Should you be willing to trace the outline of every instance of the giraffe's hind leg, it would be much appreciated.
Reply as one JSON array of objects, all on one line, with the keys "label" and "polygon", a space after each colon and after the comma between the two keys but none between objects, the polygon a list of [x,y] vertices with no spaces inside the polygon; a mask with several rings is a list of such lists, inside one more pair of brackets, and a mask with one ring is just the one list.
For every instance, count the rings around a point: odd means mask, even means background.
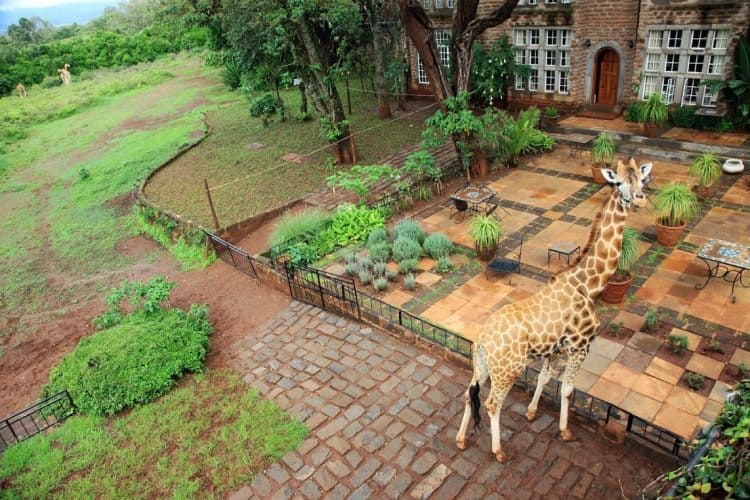
[{"label": "giraffe's hind leg", "polygon": [[461,450],[466,449],[466,435],[472,415],[475,422],[474,426],[478,431],[479,422],[481,418],[479,415],[479,393],[480,387],[486,380],[488,376],[488,369],[486,359],[486,352],[484,348],[475,344],[473,352],[474,366],[474,371],[472,379],[464,395],[465,401],[465,409],[459,429],[456,438],[457,447]]},{"label": "giraffe's hind leg", "polygon": [[538,403],[544,387],[549,381],[551,377],[550,358],[546,357],[543,362],[543,365],[539,373],[536,388],[531,401],[528,406],[526,414],[528,421],[532,421],[536,418]]},{"label": "giraffe's hind leg", "polygon": [[559,426],[561,434],[561,438],[565,441],[574,441],[575,437],[568,427],[569,400],[574,388],[574,383],[579,369],[585,358],[587,353],[587,349],[582,349],[569,353],[561,383],[561,399],[560,422]]},{"label": "giraffe's hind leg", "polygon": [[490,419],[491,427],[492,451],[499,463],[503,463],[506,459],[506,455],[502,450],[500,438],[500,415],[504,401],[515,380],[517,373],[515,372],[511,374],[506,374],[498,380],[493,380],[491,390],[486,402],[487,409]]}]

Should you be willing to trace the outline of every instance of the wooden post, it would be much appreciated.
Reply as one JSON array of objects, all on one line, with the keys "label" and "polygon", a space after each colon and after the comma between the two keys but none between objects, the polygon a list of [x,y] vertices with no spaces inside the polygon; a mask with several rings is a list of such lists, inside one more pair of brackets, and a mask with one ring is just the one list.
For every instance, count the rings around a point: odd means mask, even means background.
[{"label": "wooden post", "polygon": [[351,102],[350,91],[349,80],[348,77],[345,81],[347,99],[348,107],[348,113],[351,117],[352,111],[352,107]]},{"label": "wooden post", "polygon": [[204,185],[206,194],[212,217],[215,229],[218,229],[220,227],[215,210],[207,179],[204,178]]}]

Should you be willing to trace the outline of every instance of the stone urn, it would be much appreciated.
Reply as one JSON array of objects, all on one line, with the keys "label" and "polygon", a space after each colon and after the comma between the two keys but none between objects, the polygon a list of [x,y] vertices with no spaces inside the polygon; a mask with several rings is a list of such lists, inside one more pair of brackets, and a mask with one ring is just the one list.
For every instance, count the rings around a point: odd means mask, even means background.
[{"label": "stone urn", "polygon": [[744,162],[740,159],[727,159],[722,166],[722,170],[726,173],[731,174],[735,174],[740,173],[744,171]]}]

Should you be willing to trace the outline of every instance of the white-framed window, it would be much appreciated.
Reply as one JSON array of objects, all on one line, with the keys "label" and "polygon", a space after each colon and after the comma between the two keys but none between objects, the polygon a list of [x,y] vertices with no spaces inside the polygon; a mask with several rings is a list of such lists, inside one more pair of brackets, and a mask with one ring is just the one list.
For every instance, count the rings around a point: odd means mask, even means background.
[{"label": "white-framed window", "polygon": [[527,4],[530,5],[536,5],[538,4],[538,0],[527,0]]},{"label": "white-framed window", "polygon": [[516,90],[524,90],[526,87],[526,78],[525,78],[520,75],[516,75],[515,86]]},{"label": "white-framed window", "polygon": [[538,91],[539,87],[539,77],[538,70],[534,69],[533,69],[529,77],[528,83],[528,87],[529,91]]},{"label": "white-framed window", "polygon": [[536,46],[539,45],[540,39],[540,31],[537,27],[532,29],[528,30],[529,34],[529,39],[528,44],[532,46]]},{"label": "white-framed window", "polygon": [[649,99],[657,90],[657,76],[645,76],[642,81],[642,98],[645,100]]},{"label": "white-framed window", "polygon": [[707,46],[708,34],[709,30],[705,29],[693,29],[691,35],[691,40],[690,49],[705,49]]},{"label": "white-framed window", "polygon": [[665,65],[664,72],[678,72],[679,68],[680,54],[665,54]]},{"label": "white-framed window", "polygon": [[559,66],[564,67],[569,67],[570,64],[569,51],[566,51],[562,50],[564,51],[559,51],[560,55]]},{"label": "white-framed window", "polygon": [[676,78],[672,77],[663,78],[661,91],[662,97],[662,102],[667,105],[674,102],[674,98],[676,83]]},{"label": "white-framed window", "polygon": [[648,36],[648,48],[653,49],[662,48],[663,36],[663,32],[660,30],[650,30]]},{"label": "white-framed window", "polygon": [[[571,55],[570,51],[571,37],[570,28],[546,27],[519,27],[514,29],[511,38],[515,43],[517,61],[521,60],[531,67],[531,75],[525,79],[515,79],[515,90],[526,90],[534,92],[542,91],[546,93],[570,93],[570,79]],[[523,49],[525,52],[525,56],[518,55]],[[522,36],[518,34],[522,32],[526,34]],[[523,84],[525,88],[520,88]]]},{"label": "white-framed window", "polygon": [[556,66],[557,62],[557,52],[554,50],[549,50],[545,51],[545,65],[548,66]]},{"label": "white-framed window", "polygon": [[563,71],[559,72],[559,76],[558,93],[565,94],[569,93],[569,76],[568,72]]},{"label": "white-framed window", "polygon": [[708,73],[715,75],[723,75],[724,71],[726,56],[722,55],[711,55],[709,64]]},{"label": "white-framed window", "polygon": [[445,3],[446,4],[446,8],[455,8],[455,0],[446,0]]},{"label": "white-framed window", "polygon": [[516,51],[515,62],[519,64],[527,64],[526,52],[528,52],[524,49],[516,49]]},{"label": "white-framed window", "polygon": [[718,98],[718,92],[712,92],[710,88],[704,85],[703,88],[703,94],[701,102],[701,105],[707,107],[716,107],[716,103]]},{"label": "white-framed window", "polygon": [[555,92],[556,82],[556,71],[552,70],[545,70],[545,92]]},{"label": "white-framed window", "polygon": [[694,54],[690,54],[688,60],[688,73],[701,73],[703,72],[705,56],[702,54],[698,55]]},{"label": "white-framed window", "polygon": [[666,31],[668,35],[667,42],[667,48],[680,48],[682,44],[682,30],[676,29]]},{"label": "white-framed window", "polygon": [[729,40],[730,34],[729,30],[716,30],[713,37],[712,48],[718,50],[723,50],[727,49]]},{"label": "white-framed window", "polygon": [[683,90],[682,101],[682,105],[698,105],[698,96],[699,86],[700,80],[695,78],[689,78],[685,80]]},{"label": "white-framed window", "polygon": [[658,72],[660,68],[661,54],[646,53],[646,57],[645,72]]},{"label": "white-framed window", "polygon": [[557,30],[555,29],[546,29],[546,45],[549,46],[556,46],[557,44]]},{"label": "white-framed window", "polygon": [[[446,69],[450,69],[450,32],[447,30],[435,30],[434,33],[436,43],[440,56],[441,62]],[[418,83],[423,84],[429,84],[429,80],[424,67],[421,57],[417,54],[417,71]]]}]

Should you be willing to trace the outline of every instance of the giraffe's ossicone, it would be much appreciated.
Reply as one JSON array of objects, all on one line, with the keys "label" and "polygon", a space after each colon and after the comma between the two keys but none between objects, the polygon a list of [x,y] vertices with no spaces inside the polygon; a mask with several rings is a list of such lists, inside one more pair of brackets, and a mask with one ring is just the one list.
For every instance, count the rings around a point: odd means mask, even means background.
[{"label": "giraffe's ossicone", "polygon": [[536,415],[537,405],[544,386],[551,378],[550,359],[558,355],[567,357],[561,381],[561,401],[560,428],[562,438],[567,441],[574,439],[567,423],[569,399],[578,370],[600,325],[594,302],[614,273],[620,256],[623,232],[627,215],[633,208],[645,206],[644,183],[652,168],[651,162],[638,166],[632,157],[628,166],[618,159],[617,171],[603,168],[602,172],[613,189],[593,223],[588,242],[574,265],[555,276],[540,290],[527,298],[501,308],[490,316],[473,346],[473,377],[465,395],[466,401],[465,410],[456,439],[459,448],[464,450],[469,422],[473,414],[476,428],[479,423],[479,389],[486,379],[490,378],[490,391],[485,403],[490,417],[493,452],[501,463],[505,458],[500,442],[500,413],[506,396],[518,376],[524,369],[529,359],[543,359],[543,365],[538,378],[537,386],[527,411],[527,416],[531,421]]}]

